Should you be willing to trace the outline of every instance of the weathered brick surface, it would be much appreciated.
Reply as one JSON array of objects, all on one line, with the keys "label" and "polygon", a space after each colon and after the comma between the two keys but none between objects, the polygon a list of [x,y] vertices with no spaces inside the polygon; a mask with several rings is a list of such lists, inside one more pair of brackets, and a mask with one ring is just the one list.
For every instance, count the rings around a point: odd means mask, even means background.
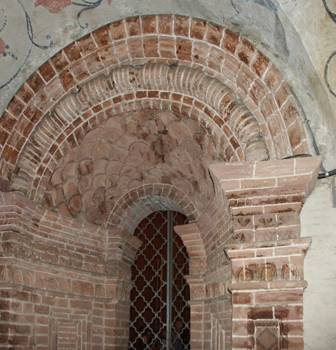
[{"label": "weathered brick surface", "polygon": [[[190,274],[187,278],[191,293],[191,342],[196,349],[217,347],[223,344],[234,349],[250,348],[259,343],[264,345],[264,332],[271,332],[281,344],[290,348],[303,348],[302,307],[303,290],[306,286],[303,271],[303,260],[310,243],[309,239],[296,238],[289,240],[282,233],[299,224],[298,215],[303,202],[313,185],[319,160],[306,158],[285,161],[258,163],[223,164],[211,168],[214,175],[225,179],[214,183],[216,195],[211,204],[199,217],[197,224],[176,227],[190,254]],[[78,335],[82,333],[81,340],[98,349],[108,346],[112,348],[126,348],[128,339],[129,285],[129,268],[139,244],[129,233],[121,231],[108,232],[114,226],[106,227],[105,231],[94,225],[85,224],[39,208],[21,194],[8,192],[1,194],[1,236],[2,243],[1,276],[2,337],[4,344],[29,347],[34,341],[40,348],[53,346],[55,341],[61,349],[67,338],[73,347],[79,347]],[[257,231],[262,228],[271,231],[276,228],[280,237],[261,240],[251,239],[236,244],[236,232],[253,230]],[[165,187],[143,189],[149,197],[159,191],[166,196]],[[251,195],[256,199],[254,207],[237,205],[237,201],[247,202]],[[90,168],[90,162],[84,162],[79,169],[84,175]],[[268,193],[268,200],[265,205],[265,188],[273,188],[274,198]],[[125,207],[141,198],[137,193]],[[230,266],[223,252],[224,247],[227,255],[232,261]],[[278,203],[278,196],[284,196],[284,200]],[[230,208],[234,218],[230,224]],[[223,194],[222,189],[226,189],[227,199]],[[247,211],[242,219],[241,210]],[[227,288],[231,289],[232,299],[228,293]],[[293,197],[300,204],[293,204]],[[232,284],[225,283],[231,279]]]},{"label": "weathered brick surface", "polygon": [[229,199],[230,210],[233,216],[234,232],[234,240],[242,242],[259,241],[267,241],[299,238],[300,229],[299,214],[306,197],[311,191],[315,183],[319,169],[320,159],[315,157],[309,157],[277,161],[259,162],[246,162],[227,164],[215,164],[211,166],[211,170]]},{"label": "weathered brick surface", "polygon": [[[257,121],[246,108],[237,103],[232,93],[217,80],[209,77],[202,78],[199,72],[184,67],[178,68],[170,68],[161,64],[151,64],[139,69],[134,68],[115,70],[109,79],[103,78],[95,79],[81,88],[77,94],[66,97],[55,107],[55,112],[46,117],[43,124],[32,137],[32,143],[26,147],[21,156],[21,169],[18,175],[13,181],[12,187],[21,190],[27,191],[31,198],[36,198],[36,192],[45,190],[41,188],[36,189],[35,182],[40,187],[44,182],[43,177],[54,171],[52,164],[53,156],[59,152],[64,155],[65,150],[70,149],[79,144],[88,131],[87,125],[92,128],[97,126],[95,120],[100,124],[104,122],[114,114],[118,114],[126,110],[130,111],[140,109],[172,110],[175,115],[197,118],[217,133],[216,127],[220,126],[225,145],[223,153],[228,160],[238,160],[244,157],[248,159],[264,159],[268,158],[265,142],[259,137],[260,131]],[[37,153],[43,155],[40,160],[30,155]],[[188,76],[182,82],[178,81],[180,76]],[[32,168],[36,169],[35,175],[27,170]],[[155,89],[164,84],[160,93]],[[78,110],[86,117],[78,116]],[[206,86],[212,86],[209,92]],[[151,90],[139,90],[140,87]],[[53,133],[48,129],[53,127]],[[229,107],[230,114],[226,114]],[[126,93],[121,95],[121,90]],[[110,103],[112,98],[114,105]]]},{"label": "weathered brick surface", "polygon": [[[153,209],[160,210],[168,209],[186,212],[190,220],[195,220],[213,196],[213,187],[207,168],[211,161],[225,158],[219,153],[225,141],[220,134],[212,135],[202,121],[185,116],[178,117],[170,112],[160,112],[150,109],[116,115],[106,121],[104,113],[102,118],[105,123],[98,125],[84,136],[79,145],[78,141],[82,134],[78,134],[70,151],[63,146],[64,156],[54,169],[48,169],[42,178],[35,178],[40,184],[39,192],[44,196],[44,203],[49,207],[57,209],[61,214],[76,218],[82,218],[92,223],[126,227],[132,233],[139,221],[151,213]],[[156,201],[160,201],[162,208],[158,208]],[[146,204],[140,208],[139,201]]]},{"label": "weathered brick surface", "polygon": [[[191,349],[216,349],[303,348],[302,301],[304,282],[303,263],[309,240],[299,239],[300,229],[299,212],[316,179],[319,161],[314,158],[274,161],[288,156],[308,152],[300,107],[288,84],[274,64],[242,36],[215,24],[183,16],[163,15],[128,18],[109,24],[73,43],[49,60],[22,86],[5,111],[0,127],[0,223],[0,346],[16,349],[126,349],[128,340],[130,266],[140,243],[131,235],[139,221],[154,210],[168,209],[184,212],[193,224],[177,228],[190,256],[190,273],[187,277],[191,294]],[[209,175],[208,166],[211,161],[221,161],[212,167]],[[22,191],[25,196],[8,191],[13,189]],[[26,198],[44,205],[43,209]]]},{"label": "weathered brick surface", "polygon": [[[190,275],[187,279],[190,287],[191,299],[191,328],[192,346],[196,349],[220,349],[224,347],[231,348],[232,306],[231,301],[231,297],[227,290],[227,281],[231,279],[231,275],[230,266],[223,252],[225,243],[232,237],[232,227],[226,198],[222,194],[220,189],[217,194],[205,211],[200,216],[196,224],[192,224],[176,227],[176,231],[181,237],[188,251],[190,258]],[[199,309],[203,310],[199,316]]]},{"label": "weathered brick surface", "polygon": [[[227,86],[244,101],[248,109],[255,111],[255,116],[262,129],[270,155],[279,157],[307,150],[305,133],[300,120],[301,113],[295,98],[280,73],[263,54],[257,51],[250,42],[236,34],[216,25],[195,19],[176,16],[150,16],[141,18],[135,17],[116,22],[106,26],[72,44],[60,52],[39,69],[20,90],[9,105],[5,114],[16,120],[14,125],[2,125],[1,157],[3,162],[3,176],[8,178],[20,158],[27,139],[37,132],[36,126],[56,105],[73,91],[90,81],[106,68],[113,70],[121,64],[134,64],[147,62],[178,63],[179,67],[199,67],[221,81],[225,81]],[[31,125],[23,131],[23,127],[28,110],[34,110],[41,114],[31,121]],[[272,129],[273,122],[270,116],[275,116],[280,121],[278,130]],[[97,86],[94,93],[98,96],[104,96],[103,89]],[[266,99],[271,101],[267,111],[262,108]],[[155,87],[158,92],[168,90],[163,85]],[[17,137],[10,136],[15,129],[18,133]],[[177,76],[185,81],[181,74]],[[156,78],[157,70],[152,76]],[[291,101],[290,108],[287,101]]]},{"label": "weathered brick surface", "polygon": [[[2,193],[0,203],[0,239],[2,249],[0,255],[0,334],[2,346],[10,346],[14,349],[30,349],[35,347],[39,349],[63,348],[81,349],[83,345],[95,348],[115,348],[122,343],[127,346],[128,294],[130,285],[125,278],[134,254],[130,252],[138,248],[137,242],[131,239],[125,247],[122,256],[113,253],[114,259],[106,259],[106,244],[107,234],[93,226],[65,219],[54,213],[39,209],[35,205],[20,194],[12,193]],[[109,242],[110,251],[116,252],[116,245],[120,247],[120,241]],[[119,345],[113,335],[120,329],[122,333],[118,339]],[[124,275],[117,274],[123,266]]]},{"label": "weathered brick surface", "polygon": [[303,291],[307,285],[304,279],[304,258],[312,240],[308,238],[300,238],[300,223],[299,216],[303,203],[315,184],[320,163],[320,159],[316,157],[264,162],[243,162],[232,164],[216,164],[211,167],[211,171],[227,196],[233,220],[233,236],[230,244],[225,247],[226,254],[230,258],[232,271],[230,289],[232,293],[232,349],[256,349],[281,348],[303,349]]},{"label": "weathered brick surface", "polygon": [[[94,225],[85,224],[73,219],[67,219],[47,210],[41,209],[21,194],[10,192],[1,194],[0,211],[1,215],[0,232],[2,250],[0,268],[0,285],[3,322],[2,334],[4,344],[13,345],[15,349],[28,348],[35,344],[39,349],[57,347],[62,348],[68,341],[75,350],[83,344],[98,349],[118,349],[127,347],[128,335],[130,272],[130,265],[139,246],[137,239],[125,231],[116,231],[116,227],[110,226],[104,230]],[[200,230],[196,224],[177,227],[190,255],[190,274],[187,278],[191,292],[191,328],[192,344],[197,348],[212,347],[210,336],[214,326],[223,345],[230,346],[231,338],[231,300],[222,281],[223,275],[229,273],[228,269],[220,265],[221,254],[217,249],[214,253],[218,258],[213,257],[211,271],[207,266],[206,252]],[[225,226],[225,220],[229,220],[228,214],[222,216],[225,206],[217,211],[218,222],[213,229],[215,233]],[[23,337],[11,328],[14,319],[16,327],[22,326]],[[202,219],[203,225],[210,219],[210,213]],[[151,192],[166,189],[152,187]],[[214,267],[215,261],[221,266]],[[218,203],[226,203],[223,198]]]},{"label": "weathered brick surface", "polygon": [[[232,349],[254,349],[255,344],[260,344],[261,348],[275,345],[267,342],[272,341],[281,343],[285,342],[290,348],[303,349],[303,291],[307,284],[302,280],[303,276],[297,276],[287,282],[283,279],[291,278],[288,276],[279,276],[270,273],[269,275],[278,282],[268,282],[268,278],[265,279],[265,275],[256,276],[255,280],[247,279],[240,283],[233,282],[230,287],[232,292],[233,312]],[[232,259],[233,265],[243,262],[243,268],[250,272],[252,267],[249,264],[249,260],[242,257],[236,258],[229,253]],[[275,335],[265,339],[261,334],[264,332],[270,332]],[[289,269],[294,271],[297,267],[296,263],[291,263]],[[304,252],[301,250],[301,265],[303,262]],[[261,265],[265,267],[270,263],[263,262]],[[258,265],[257,259],[254,266]],[[285,259],[291,260],[287,256]],[[263,280],[267,282],[257,282]]]}]

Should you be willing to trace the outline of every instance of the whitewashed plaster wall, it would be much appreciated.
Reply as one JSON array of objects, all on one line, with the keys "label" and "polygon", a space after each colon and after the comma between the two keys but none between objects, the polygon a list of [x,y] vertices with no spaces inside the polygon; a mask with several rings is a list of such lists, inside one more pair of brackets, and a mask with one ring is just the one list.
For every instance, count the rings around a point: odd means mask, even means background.
[{"label": "whitewashed plaster wall", "polygon": [[[286,15],[299,35],[309,57],[319,78],[322,82],[332,108],[329,112],[325,111],[325,118],[332,120],[336,120],[336,46],[335,42],[336,30],[336,0],[278,0],[279,5]],[[317,118],[309,117],[310,125],[314,132],[314,136],[318,142],[318,146],[322,154],[330,152],[324,160],[324,164],[330,167],[336,168],[335,153],[335,137],[327,138],[323,137],[329,132],[324,128],[335,127],[333,123],[318,126],[320,122],[319,115]],[[310,77],[312,84],[315,84],[313,76]],[[315,95],[310,98],[322,98],[321,96]],[[300,55],[299,50],[295,54]],[[334,146],[328,145],[328,142]],[[301,74],[297,72],[293,74]],[[298,90],[300,95],[300,88]]]},{"label": "whitewashed plaster wall", "polygon": [[320,181],[314,191],[309,198],[303,209],[301,216],[302,222],[302,237],[313,237],[312,244],[305,259],[305,278],[308,282],[308,287],[305,292],[304,297],[304,312],[305,350],[332,350],[336,348],[336,208],[333,207],[332,194],[332,184],[334,179]]}]

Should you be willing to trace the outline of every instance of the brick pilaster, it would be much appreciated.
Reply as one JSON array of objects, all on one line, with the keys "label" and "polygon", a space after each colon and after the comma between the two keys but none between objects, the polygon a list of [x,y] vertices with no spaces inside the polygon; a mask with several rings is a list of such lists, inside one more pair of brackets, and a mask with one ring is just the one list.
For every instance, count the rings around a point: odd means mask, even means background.
[{"label": "brick pilaster", "polygon": [[108,349],[115,350],[123,350],[128,348],[129,332],[130,306],[130,292],[132,287],[131,274],[131,269],[136,253],[142,243],[138,238],[123,230],[116,229],[108,233],[108,239],[106,257],[106,269],[107,275],[113,279],[113,283],[112,288],[115,288],[115,299],[106,304],[105,329],[105,346],[108,345]]},{"label": "brick pilaster", "polygon": [[307,285],[304,279],[304,256],[311,242],[309,238],[300,238],[300,220],[299,215],[306,198],[314,187],[321,159],[315,157],[262,162],[246,162],[227,164],[215,164],[210,168],[229,200],[233,223],[233,236],[230,244],[226,246],[225,251],[232,263],[232,280],[229,288],[232,293],[233,315],[232,350],[252,349],[256,350],[271,349],[292,349],[299,350],[304,348],[303,335],[303,292]]},{"label": "brick pilaster", "polygon": [[232,281],[228,288],[232,291],[233,314],[233,344],[232,349],[294,349],[298,350],[303,348],[303,292],[307,285],[304,279],[303,270],[304,256],[310,244],[310,239],[296,239],[294,240],[237,244],[227,246],[226,251],[232,262]]},{"label": "brick pilaster", "polygon": [[204,337],[206,317],[207,312],[205,300],[206,298],[206,287],[204,279],[204,275],[206,271],[206,256],[199,228],[196,224],[188,224],[184,225],[179,225],[174,227],[175,232],[180,236],[187,250],[189,258],[189,274],[186,278],[190,289],[190,345],[192,350],[204,350]]}]

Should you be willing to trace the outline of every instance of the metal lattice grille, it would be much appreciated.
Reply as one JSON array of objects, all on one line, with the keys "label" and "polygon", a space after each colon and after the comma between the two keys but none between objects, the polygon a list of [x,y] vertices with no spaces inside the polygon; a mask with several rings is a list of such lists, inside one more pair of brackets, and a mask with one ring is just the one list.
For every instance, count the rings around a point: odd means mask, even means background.
[{"label": "metal lattice grille", "polygon": [[189,349],[190,319],[190,310],[188,302],[190,297],[189,287],[184,277],[189,274],[188,257],[187,252],[180,237],[173,230],[173,226],[187,223],[186,218],[181,214],[175,212],[161,211],[152,214],[142,221],[136,229],[135,234],[143,243],[137,254],[135,261],[132,267],[132,280],[134,285],[131,291],[130,332],[129,349],[137,350],[142,349],[154,350],[163,349],[185,350]]}]

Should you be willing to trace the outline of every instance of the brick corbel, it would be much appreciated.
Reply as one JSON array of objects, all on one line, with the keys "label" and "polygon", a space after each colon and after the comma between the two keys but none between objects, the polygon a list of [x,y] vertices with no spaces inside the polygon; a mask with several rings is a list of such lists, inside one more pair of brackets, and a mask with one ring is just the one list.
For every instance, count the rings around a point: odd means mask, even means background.
[{"label": "brick corbel", "polygon": [[185,276],[189,285],[190,289],[190,297],[191,301],[197,301],[204,300],[206,296],[206,289],[204,279],[204,275],[207,269],[206,255],[200,231],[196,224],[192,223],[193,224],[177,225],[174,228],[175,232],[179,235],[183,242],[187,250],[188,255],[189,259],[189,275]]}]

